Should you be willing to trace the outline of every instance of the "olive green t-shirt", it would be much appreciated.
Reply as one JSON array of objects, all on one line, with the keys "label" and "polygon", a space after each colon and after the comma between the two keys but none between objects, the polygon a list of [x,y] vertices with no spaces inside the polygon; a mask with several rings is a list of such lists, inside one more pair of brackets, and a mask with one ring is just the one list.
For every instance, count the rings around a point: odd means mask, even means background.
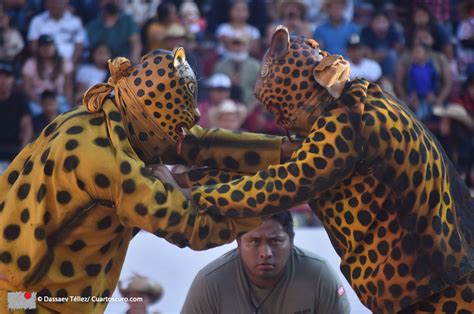
[{"label": "olive green t-shirt", "polygon": [[212,262],[199,271],[191,286],[182,309],[181,313],[188,314],[197,313],[201,314],[218,313],[232,314],[259,313],[259,314],[292,313],[304,314],[311,313],[350,313],[350,306],[340,281],[326,261],[314,254],[295,247],[290,257],[283,277],[273,289],[260,289],[250,284],[245,275],[238,253],[235,249],[225,254]]}]

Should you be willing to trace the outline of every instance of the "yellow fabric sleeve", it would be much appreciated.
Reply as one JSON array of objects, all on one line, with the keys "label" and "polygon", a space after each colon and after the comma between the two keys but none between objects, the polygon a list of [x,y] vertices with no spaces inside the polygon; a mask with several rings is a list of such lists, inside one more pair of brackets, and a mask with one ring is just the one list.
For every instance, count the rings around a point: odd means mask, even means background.
[{"label": "yellow fabric sleeve", "polygon": [[[315,123],[313,128],[301,146],[287,163],[270,166],[266,169],[258,172],[253,176],[245,176],[226,184],[207,185],[193,188],[193,198],[199,205],[199,209],[230,217],[248,217],[269,214],[288,209],[314,198],[342,181],[350,175],[357,160],[356,146],[360,144],[355,139],[355,132],[350,121],[336,121],[339,114],[348,112],[343,108],[336,108],[318,119]],[[226,203],[218,201],[225,198]]]}]

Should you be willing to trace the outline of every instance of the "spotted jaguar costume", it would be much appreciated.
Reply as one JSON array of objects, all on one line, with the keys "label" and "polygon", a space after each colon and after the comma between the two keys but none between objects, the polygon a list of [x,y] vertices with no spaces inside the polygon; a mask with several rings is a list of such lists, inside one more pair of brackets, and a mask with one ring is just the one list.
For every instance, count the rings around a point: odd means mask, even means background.
[{"label": "spotted jaguar costume", "polygon": [[[166,162],[174,161],[176,144],[181,144],[182,130],[191,128],[190,135],[182,145],[183,157],[179,161],[202,165],[211,163],[223,167],[233,160],[230,155],[241,160],[239,167],[252,172],[271,163],[279,163],[281,139],[247,134],[239,144],[235,134],[217,130],[205,130],[192,126],[197,122],[195,79],[194,74],[185,59],[184,52],[181,48],[173,52],[158,50],[146,55],[138,66],[134,67],[123,57],[109,63],[111,77],[108,83],[96,85],[86,92],[83,106],[61,115],[45,128],[36,141],[26,146],[15,159],[0,179],[0,313],[7,313],[7,291],[36,291],[38,296],[62,297],[79,296],[90,298],[88,302],[38,302],[37,312],[86,313],[102,313],[107,305],[106,297],[110,297],[115,288],[130,240],[138,228],[151,232],[180,247],[187,246],[199,250],[230,242],[241,232],[254,228],[261,219],[231,219],[209,215],[195,215],[195,210],[177,188],[152,176],[146,165],[162,159]],[[238,153],[228,142],[241,147]],[[93,302],[91,296],[97,297],[100,302]],[[211,152],[210,146],[219,148]]]},{"label": "spotted jaguar costume", "polygon": [[[263,105],[276,115],[281,125],[305,137],[302,145],[287,163],[271,166],[253,176],[245,176],[227,183],[193,187],[193,197],[201,210],[230,217],[249,217],[273,213],[307,201],[324,225],[334,247],[341,258],[341,270],[363,303],[374,312],[423,311],[433,312],[466,313],[473,311],[474,263],[474,202],[465,186],[435,138],[413,115],[406,107],[375,84],[363,79],[348,80],[350,67],[342,57],[331,55],[319,49],[317,42],[311,39],[290,39],[286,29],[281,27],[273,35],[271,46],[263,59],[260,77],[256,86],[256,95]],[[198,185],[203,181],[195,180],[191,184]]]}]

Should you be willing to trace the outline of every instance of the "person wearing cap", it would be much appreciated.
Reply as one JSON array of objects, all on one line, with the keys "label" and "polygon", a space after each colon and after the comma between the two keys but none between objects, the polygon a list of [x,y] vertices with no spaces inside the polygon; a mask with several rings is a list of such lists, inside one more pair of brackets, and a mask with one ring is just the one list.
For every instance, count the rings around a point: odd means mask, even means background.
[{"label": "person wearing cap", "polygon": [[261,225],[237,238],[237,248],[230,251],[210,263],[198,272],[188,292],[181,313],[185,314],[252,313],[336,313],[341,314],[350,313],[350,306],[342,284],[326,261],[317,255],[297,247],[293,244],[294,239],[293,218],[287,210],[264,219]]},{"label": "person wearing cap", "polygon": [[[83,105],[60,115],[45,128],[36,140],[23,148],[0,178],[0,311],[6,312],[8,292],[30,291],[37,293],[37,310],[41,312],[83,313],[103,312],[116,286],[129,243],[137,229],[145,230],[177,246],[203,250],[232,241],[240,233],[251,229],[260,223],[261,219],[227,219],[198,213],[193,203],[188,201],[179,187],[154,177],[149,167],[154,163],[174,164],[178,161],[199,166],[214,165],[224,169],[234,169],[234,158],[242,160],[238,170],[253,173],[263,166],[286,159],[295,146],[279,138],[217,130],[206,130],[195,125],[200,118],[196,105],[197,82],[194,73],[186,60],[184,49],[180,47],[172,51],[156,50],[144,56],[140,64],[133,66],[127,58],[120,57],[109,61],[110,76],[108,82],[94,85],[84,94]],[[218,171],[207,174],[201,173],[199,178],[206,181],[224,174]],[[93,302],[73,302],[68,296],[91,297]],[[66,302],[46,302],[45,296],[60,298]],[[193,172],[187,178],[197,179]]]},{"label": "person wearing cap", "polygon": [[28,30],[27,38],[30,45],[32,53],[35,54],[37,50],[39,37],[46,34],[53,37],[59,53],[63,58],[71,61],[74,63],[78,62],[81,56],[86,36],[86,33],[80,18],[74,15],[67,10],[69,0],[45,0],[45,6],[46,10],[33,17],[30,23]]},{"label": "person wearing cap", "polygon": [[351,71],[350,76],[351,79],[358,77],[364,78],[368,80],[373,82],[377,82],[381,78],[382,74],[382,70],[380,65],[375,61],[364,56],[364,48],[361,42],[358,34],[353,34],[349,39],[347,43],[347,53]]},{"label": "person wearing cap", "polygon": [[12,161],[16,155],[25,145],[29,143],[33,135],[33,128],[32,119],[28,105],[28,101],[26,97],[23,93],[14,90],[15,82],[14,68],[12,63],[5,61],[0,61],[0,161]]},{"label": "person wearing cap", "polygon": [[236,131],[240,129],[247,116],[247,109],[245,106],[230,99],[226,99],[220,103],[216,106],[210,108],[208,114],[209,123],[211,128],[219,128]]},{"label": "person wearing cap", "polygon": [[291,38],[286,27],[279,27],[273,35],[271,46],[263,58],[261,70],[255,89],[256,96],[266,109],[273,113],[281,126],[303,138],[303,142],[288,162],[267,167],[253,175],[237,176],[217,184],[191,184],[191,190],[188,197],[197,202],[199,211],[227,217],[244,217],[265,216],[308,203],[323,224],[334,248],[341,258],[341,271],[364,305],[375,313],[390,312],[414,313],[418,311],[439,312],[469,312],[473,310],[474,268],[474,199],[439,143],[423,123],[418,120],[407,106],[384,91],[376,84],[362,78],[349,80],[350,66],[342,56],[330,54],[320,48],[318,42],[312,39]]},{"label": "person wearing cap", "polygon": [[231,86],[232,84],[230,78],[226,74],[220,73],[215,73],[205,82],[205,86],[207,90],[206,98],[199,103],[199,109],[201,113],[201,118],[198,124],[204,127],[210,127],[209,115],[208,114],[211,108],[218,106],[218,104],[224,101],[224,100],[231,99]]},{"label": "person wearing cap", "polygon": [[[128,299],[129,308],[125,314],[141,314],[148,313],[147,310],[149,306],[159,301],[163,294],[163,290],[162,286],[158,283],[153,281],[146,277],[136,274],[129,280],[127,287],[124,287],[122,281],[119,281],[118,286],[119,291],[122,296]],[[139,300],[136,298],[140,298]]]}]

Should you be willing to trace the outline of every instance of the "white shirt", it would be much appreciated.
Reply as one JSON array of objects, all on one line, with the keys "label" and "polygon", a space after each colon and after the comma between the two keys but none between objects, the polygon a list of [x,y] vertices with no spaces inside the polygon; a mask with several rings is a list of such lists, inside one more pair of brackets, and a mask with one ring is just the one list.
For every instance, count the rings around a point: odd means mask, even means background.
[{"label": "white shirt", "polygon": [[83,64],[85,65],[81,65],[77,73],[76,77],[76,81],[84,84],[88,87],[90,87],[96,84],[104,82],[107,76],[107,71],[104,69],[100,69],[93,65],[89,64]]},{"label": "white shirt", "polygon": [[74,45],[77,43],[82,44],[84,43],[86,34],[83,26],[81,20],[77,17],[66,11],[60,20],[56,20],[50,17],[49,12],[46,11],[35,16],[30,23],[27,38],[30,41],[37,40],[42,35],[47,34],[53,37],[59,53],[63,58],[72,59],[74,51]]},{"label": "white shirt", "polygon": [[360,63],[356,65],[353,62],[349,61],[351,69],[350,78],[352,79],[357,77],[364,78],[370,81],[374,82],[378,80],[382,75],[382,70],[380,65],[375,61],[367,58],[363,58]]}]

